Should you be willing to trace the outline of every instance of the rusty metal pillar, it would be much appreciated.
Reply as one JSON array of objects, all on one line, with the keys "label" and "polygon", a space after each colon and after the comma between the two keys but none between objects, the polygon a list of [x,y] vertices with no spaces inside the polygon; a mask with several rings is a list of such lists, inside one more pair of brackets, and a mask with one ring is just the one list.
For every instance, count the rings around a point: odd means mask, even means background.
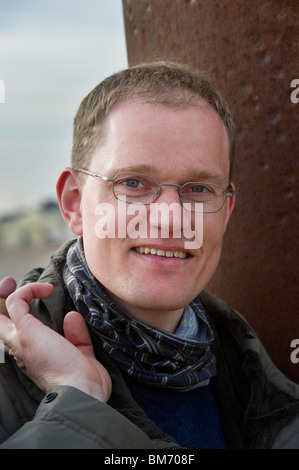
[{"label": "rusty metal pillar", "polygon": [[[299,339],[298,288],[299,284],[298,205],[299,196],[298,171],[298,123],[299,105],[296,90],[291,88],[291,82],[299,77],[298,36],[299,17],[298,0],[162,0],[123,0],[128,57],[129,64],[134,64],[159,58],[177,60],[190,63],[211,73],[230,105],[237,125],[238,138],[237,155],[234,179],[237,189],[237,205],[225,238],[222,258],[218,271],[209,287],[211,292],[229,303],[243,314],[258,333],[273,361],[289,377],[299,383],[299,364],[291,361],[291,340]],[[291,92],[296,99],[291,100]]]}]

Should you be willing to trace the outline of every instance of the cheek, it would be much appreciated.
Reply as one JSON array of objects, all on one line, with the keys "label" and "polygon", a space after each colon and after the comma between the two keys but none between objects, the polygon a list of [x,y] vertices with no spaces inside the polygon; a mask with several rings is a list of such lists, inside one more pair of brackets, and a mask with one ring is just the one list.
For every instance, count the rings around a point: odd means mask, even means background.
[{"label": "cheek", "polygon": [[82,197],[82,207],[81,205],[83,224],[83,234],[84,238],[88,237],[89,240],[94,237],[100,240],[107,238],[114,238],[117,234],[117,207],[117,202],[110,190],[107,194],[108,189],[101,191],[95,191],[94,185],[90,187],[86,187]]},{"label": "cheek", "polygon": [[115,239],[104,237],[106,238],[99,238],[94,231],[87,230],[83,238],[85,254],[87,263],[92,273],[98,281],[105,285],[105,280],[108,280],[115,275],[118,270],[118,261],[119,257],[117,247],[115,244]]},{"label": "cheek", "polygon": [[199,262],[197,268],[197,278],[199,291],[205,288],[214,274],[218,266],[221,255],[222,247],[224,224],[224,218],[212,217],[216,214],[204,214],[203,229],[203,243],[200,251]]},{"label": "cheek", "polygon": [[204,214],[203,223],[203,248],[209,249],[216,249],[217,247],[221,248],[222,244],[223,236],[225,228],[225,215],[215,214]]},{"label": "cheek", "polygon": [[126,228],[127,222],[125,208],[125,204],[122,211],[119,212],[118,206],[109,202],[100,203],[93,207],[89,206],[84,212],[83,225],[83,236],[86,258],[89,266],[94,275],[98,278],[100,272],[103,276],[103,269],[108,273],[110,265],[114,265],[114,271],[118,266],[118,260],[123,263],[122,257],[126,235]]}]

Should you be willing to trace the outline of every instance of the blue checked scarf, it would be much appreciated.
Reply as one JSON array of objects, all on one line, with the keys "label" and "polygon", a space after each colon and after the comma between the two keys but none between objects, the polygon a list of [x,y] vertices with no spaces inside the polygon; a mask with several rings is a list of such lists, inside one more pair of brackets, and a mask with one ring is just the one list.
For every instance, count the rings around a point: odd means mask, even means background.
[{"label": "blue checked scarf", "polygon": [[213,332],[210,327],[200,300],[196,298],[189,307],[185,309],[182,319],[175,334],[151,327],[131,318],[119,310],[117,306],[113,304],[101,285],[92,274],[87,264],[84,253],[82,238],[80,237],[76,243],[69,248],[63,274],[65,283],[76,308],[82,315],[97,335],[102,344],[104,349],[121,370],[129,374],[142,383],[154,386],[163,386],[181,392],[191,390],[208,384],[211,377],[216,374],[215,356],[210,352],[210,346],[214,339]]}]

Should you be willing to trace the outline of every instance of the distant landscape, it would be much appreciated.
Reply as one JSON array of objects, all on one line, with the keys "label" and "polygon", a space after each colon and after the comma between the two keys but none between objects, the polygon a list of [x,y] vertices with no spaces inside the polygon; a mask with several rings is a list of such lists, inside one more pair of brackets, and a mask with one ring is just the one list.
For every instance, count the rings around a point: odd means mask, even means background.
[{"label": "distant landscape", "polygon": [[18,282],[24,275],[24,274],[33,268],[41,267],[45,267],[49,262],[51,254],[61,245],[57,245],[41,247],[23,247],[0,249],[0,280],[7,276],[13,276]]},{"label": "distant landscape", "polygon": [[34,208],[25,211],[12,213],[0,217],[0,279],[6,276],[13,276],[18,280],[22,278],[25,273],[34,268],[39,267],[44,267],[48,264],[51,254],[63,244],[67,240],[74,237],[62,217],[57,203],[53,201],[48,201]]}]

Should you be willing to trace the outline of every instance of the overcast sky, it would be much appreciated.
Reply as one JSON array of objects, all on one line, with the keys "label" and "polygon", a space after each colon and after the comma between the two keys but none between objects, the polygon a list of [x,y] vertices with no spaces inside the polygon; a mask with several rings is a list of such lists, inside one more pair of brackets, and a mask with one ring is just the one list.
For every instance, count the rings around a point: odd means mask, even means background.
[{"label": "overcast sky", "polygon": [[70,163],[70,158],[73,117],[81,101],[88,92],[107,75],[127,66],[127,60],[122,5],[121,0],[0,0],[0,78],[5,84],[5,103],[0,103],[0,215],[8,212],[33,206],[50,198],[55,198],[55,185],[61,170]]}]

